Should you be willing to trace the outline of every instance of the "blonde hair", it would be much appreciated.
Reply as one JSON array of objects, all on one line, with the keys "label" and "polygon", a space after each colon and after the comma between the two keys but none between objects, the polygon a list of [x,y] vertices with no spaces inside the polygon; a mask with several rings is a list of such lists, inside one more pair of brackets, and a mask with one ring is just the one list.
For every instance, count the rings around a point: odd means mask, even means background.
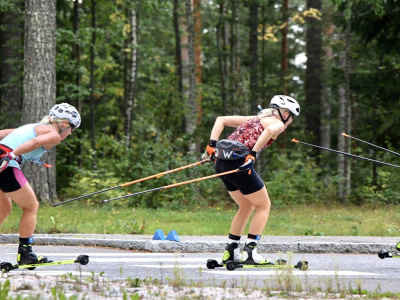
[{"label": "blonde hair", "polygon": [[67,119],[59,118],[58,118],[54,116],[46,116],[38,123],[45,125],[50,125],[54,123],[60,123],[64,121],[68,121]]},{"label": "blonde hair", "polygon": [[[258,113],[257,117],[260,119],[264,118],[265,117],[279,116],[279,114],[278,109],[272,108],[267,108],[269,109],[264,109]],[[281,110],[286,111],[288,111],[289,110],[285,108],[281,108]]]}]

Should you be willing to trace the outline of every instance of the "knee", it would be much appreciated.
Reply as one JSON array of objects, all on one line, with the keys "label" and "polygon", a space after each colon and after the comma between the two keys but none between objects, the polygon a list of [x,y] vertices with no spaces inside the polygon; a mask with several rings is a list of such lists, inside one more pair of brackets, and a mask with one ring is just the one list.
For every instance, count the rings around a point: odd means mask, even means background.
[{"label": "knee", "polygon": [[260,203],[254,208],[257,210],[267,210],[269,211],[271,207],[271,203],[269,198],[266,199]]},{"label": "knee", "polygon": [[239,206],[239,212],[243,213],[250,214],[255,210],[255,206],[250,204],[251,205],[243,205]]},{"label": "knee", "polygon": [[39,203],[36,199],[36,201],[32,201],[29,205],[22,207],[23,212],[30,213],[34,213],[36,214],[39,208]]},{"label": "knee", "polygon": [[0,213],[1,218],[4,219],[8,217],[11,213],[12,211],[12,207],[10,206],[8,207],[7,207],[1,210]]}]

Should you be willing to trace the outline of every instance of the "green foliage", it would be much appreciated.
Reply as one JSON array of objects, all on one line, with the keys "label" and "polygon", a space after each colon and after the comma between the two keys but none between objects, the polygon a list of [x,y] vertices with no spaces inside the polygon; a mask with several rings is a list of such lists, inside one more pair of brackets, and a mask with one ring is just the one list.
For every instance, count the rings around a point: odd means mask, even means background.
[{"label": "green foliage", "polygon": [[[57,64],[57,102],[70,102],[75,105],[81,104],[82,126],[57,147],[57,189],[60,193],[60,200],[65,200],[175,168],[198,161],[207,141],[216,117],[223,114],[252,114],[257,109],[248,105],[254,101],[266,108],[272,95],[282,93],[281,44],[273,39],[259,39],[258,99],[249,99],[250,91],[249,77],[253,70],[249,63],[249,8],[246,2],[238,1],[238,16],[232,16],[232,2],[202,1],[201,6],[201,35],[197,41],[201,47],[201,84],[197,85],[199,105],[199,121],[192,136],[185,133],[186,95],[187,87],[184,82],[184,93],[178,93],[175,57],[175,35],[173,25],[173,1],[136,0],[119,1],[97,0],[96,5],[96,29],[92,28],[91,1],[84,1],[79,6],[79,26],[74,29],[74,1],[57,1]],[[343,68],[339,59],[346,47],[342,35],[347,21],[351,21],[351,96],[353,100],[352,128],[358,136],[394,150],[400,148],[399,118],[392,117],[400,113],[399,96],[400,17],[397,0],[332,0],[324,3],[322,16],[315,14],[324,23],[323,46],[332,50],[333,56],[323,61],[324,87],[331,89],[332,119],[323,121],[332,125],[332,149],[337,145],[338,86],[343,84]],[[337,176],[337,156],[322,154],[320,158],[311,158],[309,149],[279,141],[260,156],[257,167],[267,186],[272,202],[276,205],[307,203],[322,203],[336,201],[336,190],[341,181]],[[142,195],[109,203],[110,207],[128,206],[165,207],[180,209],[187,206],[198,207],[210,206],[217,207],[229,205],[231,201],[219,179],[213,179]],[[398,203],[400,190],[396,183],[398,175],[382,167],[378,169],[378,177],[373,179],[371,163],[353,163],[352,193],[348,199],[353,203]],[[288,11],[289,23],[300,22],[288,27],[288,44],[289,70],[284,79],[290,94],[298,98],[304,112],[304,65],[295,65],[295,56],[306,52],[305,35],[308,26],[304,1],[295,1]],[[213,168],[211,164],[168,175],[125,188],[116,189],[82,201],[91,205],[103,200],[213,174]],[[126,148],[124,126],[127,77],[130,72],[131,54],[135,46],[138,53],[137,85],[134,96],[132,138]],[[264,14],[259,10],[259,27],[273,28],[278,42],[282,20],[282,7],[279,1],[258,1],[266,9]],[[97,35],[94,46],[95,64],[94,111],[91,112],[90,61],[93,29]],[[288,129],[292,135],[309,142],[304,119],[300,116]],[[229,37],[225,48],[217,44],[216,26],[223,19]],[[138,11],[138,38],[134,47],[130,41],[132,8]],[[223,103],[220,70],[220,61],[227,63],[227,103]],[[239,41],[237,53],[239,68],[233,74],[230,68],[233,37]],[[352,153],[371,155],[395,163],[393,158],[366,150],[353,144]],[[184,1],[180,1],[179,12],[181,40],[186,38]],[[0,0],[0,14],[16,10],[16,0]],[[192,142],[200,145],[199,153],[188,153],[188,146]],[[55,215],[52,221],[53,231],[63,230]],[[226,14],[221,19],[219,3],[224,3]],[[91,113],[94,117],[95,127],[91,133]],[[7,30],[7,24],[0,23],[1,31]],[[92,149],[91,138],[95,140],[96,150]],[[137,231],[144,225],[138,220]],[[79,45],[79,61],[76,50],[75,45]],[[2,115],[1,119],[16,117]]]},{"label": "green foliage", "polygon": [[377,205],[382,204],[400,204],[400,193],[393,187],[396,187],[400,179],[398,172],[395,171],[393,172],[378,170],[378,179],[377,185],[372,185],[372,178],[368,176],[366,184],[360,186],[353,189],[352,193],[349,198],[349,200],[356,204],[373,204]]},{"label": "green foliage", "polygon": [[10,290],[10,280],[7,279],[4,283],[1,283],[0,281],[0,299],[7,299],[8,294]]},{"label": "green foliage", "polygon": [[329,177],[325,180],[321,180],[321,170],[316,164],[313,158],[307,152],[303,152],[299,149],[292,149],[285,154],[275,153],[268,160],[268,171],[264,178],[273,205],[301,204],[320,203],[328,203],[335,199],[335,186],[332,177]]}]

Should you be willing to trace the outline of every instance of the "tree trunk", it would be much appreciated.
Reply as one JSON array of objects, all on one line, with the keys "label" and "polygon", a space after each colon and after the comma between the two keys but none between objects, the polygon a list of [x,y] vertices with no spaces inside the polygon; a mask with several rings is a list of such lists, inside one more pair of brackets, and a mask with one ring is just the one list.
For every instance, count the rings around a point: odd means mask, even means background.
[{"label": "tree trunk", "polygon": [[[266,41],[264,37],[265,37],[266,29],[266,20],[267,22],[265,15],[265,1],[262,1],[261,8],[261,18],[262,28],[261,37],[262,35],[261,44],[261,91],[260,98],[261,96],[261,101],[264,101],[266,96],[266,92],[265,85],[266,85],[265,78],[266,65],[265,56],[265,51]],[[265,107],[265,103],[260,103],[263,109]]]},{"label": "tree trunk", "polygon": [[[79,89],[81,80],[81,74],[79,70],[80,68],[80,60],[81,50],[79,42],[78,34],[79,24],[79,9],[80,4],[79,1],[74,1],[73,16],[73,30],[75,37],[76,42],[74,43],[73,50],[75,57],[76,61],[75,68],[76,71],[75,84],[78,90]],[[78,154],[79,166],[81,168],[83,168],[83,150],[82,145],[83,144],[79,143],[76,145]],[[81,98],[78,95],[75,101],[76,107],[80,114],[82,110]],[[81,130],[77,132],[78,137],[81,138],[82,134]]]},{"label": "tree trunk", "polygon": [[282,92],[284,95],[288,95],[288,83],[286,79],[286,78],[288,71],[288,40],[287,35],[288,29],[288,16],[289,4],[289,0],[283,0],[282,15],[283,13],[283,23],[286,23],[287,25],[282,28],[281,32],[282,36],[281,41],[281,83],[283,88]]},{"label": "tree trunk", "polygon": [[[192,136],[196,127],[196,76],[195,72],[196,64],[195,60],[194,41],[194,26],[192,5],[191,0],[185,0],[186,7],[187,25],[188,41],[187,45],[188,53],[188,77],[189,81],[188,94],[188,101],[187,103],[188,111],[186,115],[186,133]],[[194,153],[196,150],[196,145],[194,142],[189,145],[189,151]]]},{"label": "tree trunk", "polygon": [[[24,90],[22,116],[23,123],[32,123],[40,121],[43,116],[48,115],[49,109],[55,104],[56,96],[56,46],[55,32],[56,26],[56,0],[25,0],[25,47],[24,70]],[[39,201],[51,203],[57,198],[56,189],[56,156],[55,149],[51,149],[40,159],[53,166],[50,168],[46,168],[40,165],[34,164],[25,164],[23,167],[25,175],[35,191]]]},{"label": "tree trunk", "polygon": [[[175,38],[175,62],[176,74],[178,82],[178,94],[183,104],[184,100],[183,94],[184,96],[183,83],[183,69],[182,50],[180,30],[179,21],[179,12],[178,14],[179,6],[179,0],[174,0],[173,13],[173,18]],[[185,121],[184,119],[180,125],[181,133],[185,133]]]},{"label": "tree trunk", "polygon": [[[202,91],[201,87],[202,79],[202,74],[201,43],[201,27],[202,23],[201,14],[201,0],[193,0],[194,24],[194,29],[195,41],[194,45],[195,63],[195,84],[196,106],[196,127],[201,124],[202,120]],[[197,137],[196,142],[195,151],[200,153],[201,149],[201,145]]]},{"label": "tree trunk", "polygon": [[91,0],[91,8],[92,24],[91,22],[92,30],[92,36],[90,48],[90,106],[90,135],[92,151],[94,155],[92,155],[92,167],[94,170],[97,169],[95,156],[96,151],[95,126],[95,82],[94,73],[95,69],[94,60],[95,53],[94,52],[96,40],[96,9],[95,11],[96,2],[95,0]]},{"label": "tree trunk", "polygon": [[[331,135],[332,127],[331,129],[332,111],[332,89],[330,85],[326,84],[323,88],[323,94],[321,100],[321,125],[320,132],[321,142],[321,146],[327,148],[331,148]],[[333,34],[335,27],[332,22],[331,18],[324,18],[324,24],[323,29],[324,35],[328,41],[333,41]],[[332,60],[334,55],[331,42],[327,42],[323,49],[324,61],[324,65],[328,65],[325,63]],[[326,170],[329,169],[329,158],[331,154],[327,151],[321,151],[321,167]],[[323,74],[323,82],[330,82],[330,75],[333,70],[323,68],[322,72]]]},{"label": "tree trunk", "polygon": [[238,10],[239,4],[238,0],[231,0],[231,10],[232,12],[231,16],[232,20],[230,26],[230,81],[229,88],[228,99],[230,99],[231,108],[231,114],[239,114],[239,106],[237,103],[237,98],[238,86],[241,78],[240,73],[240,58],[238,54],[239,50],[238,25]]},{"label": "tree trunk", "polygon": [[[352,130],[352,126],[351,122],[352,118],[352,106],[350,86],[351,64],[351,17],[349,17],[347,21],[345,34],[346,46],[345,52],[346,56],[345,63],[345,85],[346,115],[345,129],[347,133],[351,135]],[[344,175],[346,179],[345,184],[346,191],[345,194],[346,198],[350,194],[351,190],[351,159],[346,155],[344,165],[345,171]],[[350,139],[345,139],[345,152],[351,153]]]},{"label": "tree trunk", "polygon": [[130,68],[129,84],[127,84],[128,91],[126,99],[125,122],[125,143],[126,147],[130,148],[130,142],[132,134],[132,121],[133,117],[134,103],[136,91],[137,69],[137,64],[138,56],[137,52],[138,36],[138,17],[139,3],[137,12],[133,7],[131,10],[131,44],[132,52]]},{"label": "tree trunk", "polygon": [[23,80],[23,57],[22,52],[23,34],[22,1],[18,0],[13,0],[9,5],[11,6],[9,10],[4,12],[1,16],[0,42],[0,84],[1,88],[0,99],[0,120],[2,128],[15,128],[21,125],[22,84]]},{"label": "tree trunk", "polygon": [[[305,105],[306,125],[307,129],[312,136],[313,142],[314,143],[319,145],[321,140],[320,136],[321,120],[322,83],[321,79],[322,75],[321,52],[322,54],[322,28],[321,23],[319,20],[312,18],[307,18],[308,26],[306,34],[306,39],[307,65],[305,83]],[[321,10],[321,0],[307,0],[307,9],[316,8],[314,9]],[[319,163],[319,156],[320,152],[318,148],[315,148],[313,153],[317,160],[318,165]]]},{"label": "tree trunk", "polygon": [[[339,101],[339,134],[345,132],[351,135],[351,115],[350,86],[350,43],[351,35],[350,16],[346,24],[345,35],[345,49],[341,56],[341,64],[344,74],[344,84],[339,87],[340,98]],[[351,159],[347,156],[339,155],[338,160],[338,173],[342,180],[342,184],[339,184],[338,195],[339,199],[344,203],[351,190]],[[339,151],[351,153],[350,139],[339,139]]]},{"label": "tree trunk", "polygon": [[249,43],[250,45],[250,93],[251,97],[250,102],[250,113],[252,114],[256,112],[259,95],[258,94],[258,30],[257,32],[258,26],[258,6],[259,8],[258,0],[249,0],[249,13],[250,35]]},{"label": "tree trunk", "polygon": [[226,70],[226,66],[224,56],[226,56],[226,47],[224,47],[225,25],[224,26],[225,20],[225,9],[224,2],[219,3],[219,18],[218,23],[216,27],[217,39],[216,38],[217,46],[217,52],[219,68],[220,78],[220,87],[222,103],[223,111],[224,115],[228,114],[228,108],[226,88],[227,78]]}]

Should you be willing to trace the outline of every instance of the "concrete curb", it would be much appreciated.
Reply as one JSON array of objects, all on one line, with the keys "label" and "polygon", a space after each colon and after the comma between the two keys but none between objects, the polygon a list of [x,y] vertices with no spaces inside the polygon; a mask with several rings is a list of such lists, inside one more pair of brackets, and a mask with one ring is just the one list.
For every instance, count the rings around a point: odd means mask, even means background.
[{"label": "concrete curb", "polygon": [[[220,241],[213,241],[216,237],[209,237],[210,241],[205,237],[199,237],[199,241],[196,241],[196,237],[190,237],[192,240],[178,242],[172,241],[163,241],[153,240],[149,237],[139,236],[139,238],[132,236],[127,236],[123,238],[113,238],[113,235],[105,237],[100,235],[88,235],[88,237],[75,237],[72,235],[61,235],[35,235],[35,245],[74,246],[92,246],[116,248],[128,250],[133,250],[155,252],[185,252],[189,253],[204,252],[223,252],[226,245],[226,238],[220,239]],[[327,241],[317,242],[311,241],[294,241],[286,243],[280,242],[266,242],[262,241],[259,245],[259,252],[275,253],[280,252],[307,253],[345,253],[376,254],[382,249],[394,249],[395,245],[394,237],[392,243],[378,242],[379,243],[368,242],[359,242],[343,241],[337,242]],[[0,234],[0,244],[14,244],[18,243],[18,234]],[[302,239],[300,237],[296,237],[296,240]]]}]

